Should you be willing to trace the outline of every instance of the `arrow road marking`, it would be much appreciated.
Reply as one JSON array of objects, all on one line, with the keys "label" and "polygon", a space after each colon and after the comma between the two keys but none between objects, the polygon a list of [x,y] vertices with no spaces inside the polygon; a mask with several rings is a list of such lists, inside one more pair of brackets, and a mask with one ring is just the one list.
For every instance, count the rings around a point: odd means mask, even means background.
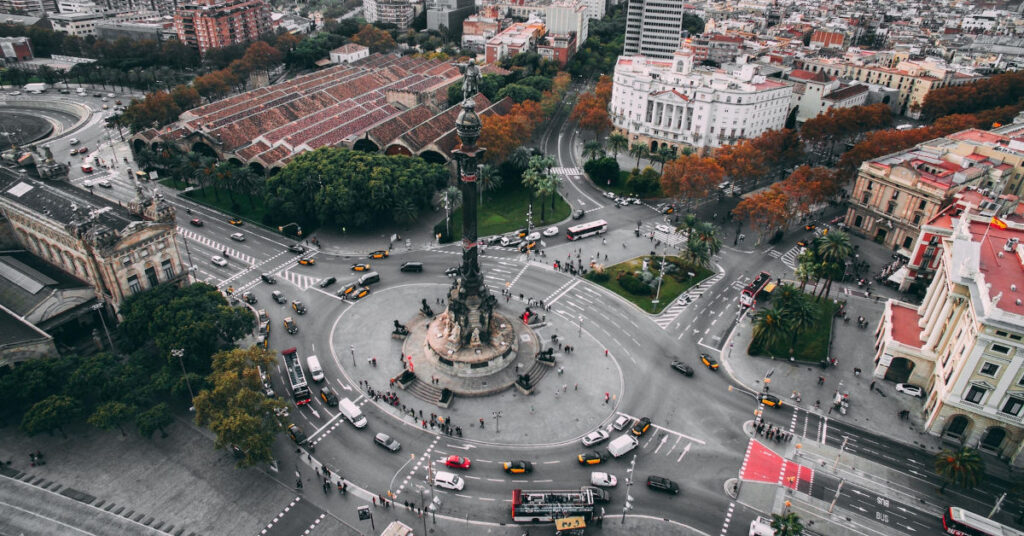
[{"label": "arrow road marking", "polygon": [[688,443],[684,448],[677,460],[678,464],[688,452],[690,450],[692,443]]},{"label": "arrow road marking", "polygon": [[447,444],[446,446],[453,448],[464,450],[469,450],[473,448],[476,448],[476,446],[468,444],[462,445],[457,445]]}]

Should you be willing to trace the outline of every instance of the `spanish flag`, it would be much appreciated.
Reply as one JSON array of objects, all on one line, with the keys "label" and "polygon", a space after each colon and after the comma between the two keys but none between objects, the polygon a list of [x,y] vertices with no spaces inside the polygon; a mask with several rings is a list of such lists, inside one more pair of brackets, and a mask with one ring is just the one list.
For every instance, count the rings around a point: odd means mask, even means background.
[{"label": "spanish flag", "polygon": [[1007,228],[1007,224],[996,217],[992,217],[990,224],[992,226],[994,226],[1000,229],[1005,229]]}]

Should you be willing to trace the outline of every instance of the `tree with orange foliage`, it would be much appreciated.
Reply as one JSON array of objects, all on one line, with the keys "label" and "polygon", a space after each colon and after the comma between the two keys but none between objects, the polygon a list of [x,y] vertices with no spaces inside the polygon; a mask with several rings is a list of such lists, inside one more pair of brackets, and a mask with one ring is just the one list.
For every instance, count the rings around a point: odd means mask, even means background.
[{"label": "tree with orange foliage", "polygon": [[484,159],[488,163],[502,163],[516,147],[526,144],[530,139],[534,131],[543,119],[540,104],[534,101],[525,101],[511,107],[508,113],[503,116],[496,114],[486,114],[480,117],[482,128],[479,142],[480,146],[487,148]]},{"label": "tree with orange foliage", "polygon": [[795,130],[787,129],[766,131],[756,138],[750,139],[749,143],[761,153],[769,173],[779,173],[795,165],[805,158],[803,144]]},{"label": "tree with orange foliage", "polygon": [[766,173],[767,169],[765,154],[757,148],[748,140],[741,140],[735,144],[722,146],[715,150],[714,155],[715,159],[723,169],[726,176],[734,182],[747,186]]},{"label": "tree with orange foliage", "polygon": [[594,91],[597,97],[601,99],[605,104],[606,107],[612,98],[613,84],[613,79],[607,75],[602,74],[599,78]]},{"label": "tree with orange foliage", "polygon": [[195,78],[193,82],[193,86],[201,97],[206,98],[208,102],[212,102],[227,95],[238,80],[230,70],[226,69],[221,69]]},{"label": "tree with orange foliage", "polygon": [[396,45],[394,40],[389,32],[385,30],[379,29],[369,24],[365,24],[352,38],[352,42],[368,47],[371,52],[386,52],[392,50]]},{"label": "tree with orange foliage", "polygon": [[607,109],[607,102],[595,93],[587,93],[580,95],[570,117],[577,122],[579,127],[585,130],[593,131],[595,139],[599,138],[603,132],[611,128],[611,123]]},{"label": "tree with orange foliage", "polygon": [[758,233],[760,240],[768,236],[776,230],[786,225],[790,218],[789,201],[785,193],[778,188],[772,188],[750,196],[740,202],[732,211],[733,216],[737,220],[749,223],[752,229]]},{"label": "tree with orange foliage", "polygon": [[823,202],[837,193],[839,189],[838,175],[830,169],[818,166],[814,167],[804,165],[799,167],[784,180],[772,186],[773,189],[777,188],[788,197],[789,212],[791,217],[807,212],[812,205]]},{"label": "tree with orange foliage", "polygon": [[880,130],[866,135],[864,139],[842,155],[838,165],[842,180],[849,179],[855,177],[862,163],[874,158],[906,149],[928,140],[937,137],[936,132],[930,127],[919,128],[901,131],[893,130]]},{"label": "tree with orange foliage", "polygon": [[679,200],[685,199],[688,205],[692,200],[704,198],[723,180],[726,171],[712,158],[692,154],[682,156],[667,163],[664,167],[660,181],[663,193]]},{"label": "tree with orange foliage", "polygon": [[869,105],[859,106],[848,108],[834,108],[805,122],[800,130],[800,137],[818,148],[819,154],[824,154],[826,160],[831,159],[836,144],[845,140],[850,139],[861,133],[889,126],[892,122],[891,111],[887,104],[877,103]]},{"label": "tree with orange foliage", "polygon": [[261,71],[267,71],[279,64],[283,61],[284,55],[282,52],[263,41],[255,41],[247,48],[245,53],[240,60],[241,66],[244,70],[238,74],[246,75],[252,72]]}]

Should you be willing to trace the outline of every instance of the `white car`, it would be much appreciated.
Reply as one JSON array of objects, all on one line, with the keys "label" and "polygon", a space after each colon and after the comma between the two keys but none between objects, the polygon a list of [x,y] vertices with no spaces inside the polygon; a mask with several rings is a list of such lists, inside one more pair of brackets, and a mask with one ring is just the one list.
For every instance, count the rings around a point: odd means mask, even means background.
[{"label": "white car", "polygon": [[78,145],[80,142],[80,140],[76,138],[72,138],[68,141],[71,146]]},{"label": "white car", "polygon": [[614,199],[616,198],[616,194],[612,192],[607,191],[603,193],[604,197],[608,198],[609,199]]},{"label": "white car", "polygon": [[612,425],[614,429],[620,431],[624,429],[628,426],[632,424],[632,419],[624,415],[620,415],[613,421]]},{"label": "white car", "polygon": [[630,199],[633,205],[639,205],[641,204],[641,200],[638,198],[634,198],[636,197]]},{"label": "white car", "polygon": [[559,229],[557,226],[553,226],[544,230],[542,234],[546,237],[551,237],[556,235],[559,233]]},{"label": "white car", "polygon": [[237,241],[242,242],[240,241],[245,241],[245,237],[243,233],[239,232],[237,232],[230,235],[230,239]]},{"label": "white car", "polygon": [[584,436],[581,440],[582,445],[588,447],[603,442],[609,438],[609,433],[604,430],[598,430],[588,434]]},{"label": "white car", "polygon": [[659,224],[655,226],[656,230],[663,233],[670,234],[674,233],[675,230],[671,227],[667,225],[663,224]]},{"label": "white car", "polygon": [[445,471],[439,471],[435,474],[434,485],[441,488],[458,491],[464,490],[465,482],[461,477],[453,473]]},{"label": "white car", "polygon": [[542,237],[540,232],[534,232],[529,234],[525,237],[525,241],[529,242],[538,240]]},{"label": "white car", "polygon": [[211,258],[211,262],[216,265],[222,267],[227,266],[227,262],[223,257],[219,256],[215,256]]},{"label": "white car", "polygon": [[603,472],[592,472],[591,475],[590,481],[592,485],[600,487],[613,487],[617,486],[617,478],[613,475]]},{"label": "white car", "polygon": [[925,391],[921,387],[916,385],[904,383],[898,383],[895,387],[896,391],[915,397],[923,397]]},{"label": "white car", "polygon": [[112,188],[112,183],[107,179],[101,179],[96,182],[96,184],[104,188]]}]

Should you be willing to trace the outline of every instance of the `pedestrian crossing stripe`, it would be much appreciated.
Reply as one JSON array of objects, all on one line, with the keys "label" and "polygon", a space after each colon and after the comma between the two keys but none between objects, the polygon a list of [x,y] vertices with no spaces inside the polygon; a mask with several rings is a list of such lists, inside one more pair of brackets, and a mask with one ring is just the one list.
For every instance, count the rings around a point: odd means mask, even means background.
[{"label": "pedestrian crossing stripe", "polygon": [[553,167],[551,169],[553,173],[560,175],[567,175],[565,176],[574,175],[583,175],[583,171],[579,168],[575,167]]},{"label": "pedestrian crossing stripe", "polygon": [[718,272],[710,278],[691,288],[676,298],[673,303],[662,312],[654,321],[660,328],[665,329],[674,322],[687,306],[687,298],[692,301],[700,297],[705,291],[719,282],[725,276],[724,271],[721,266],[718,266]]},{"label": "pedestrian crossing stripe", "polygon": [[797,266],[797,260],[803,248],[800,246],[795,246],[782,255],[780,260],[790,269],[795,270]]},{"label": "pedestrian crossing stripe", "polygon": [[255,266],[256,260],[254,257],[247,255],[204,236],[198,234],[191,230],[178,226],[177,231],[183,238],[197,242],[214,250],[219,255],[226,251],[229,259],[236,259],[250,266]]},{"label": "pedestrian crossing stripe", "polygon": [[305,290],[313,286],[323,278],[314,276],[310,276],[293,272],[289,270],[285,270],[276,274],[281,277],[288,280],[301,290]]},{"label": "pedestrian crossing stripe", "polygon": [[768,255],[774,258],[780,258],[783,254],[780,252],[774,249],[768,249],[766,252]]}]

